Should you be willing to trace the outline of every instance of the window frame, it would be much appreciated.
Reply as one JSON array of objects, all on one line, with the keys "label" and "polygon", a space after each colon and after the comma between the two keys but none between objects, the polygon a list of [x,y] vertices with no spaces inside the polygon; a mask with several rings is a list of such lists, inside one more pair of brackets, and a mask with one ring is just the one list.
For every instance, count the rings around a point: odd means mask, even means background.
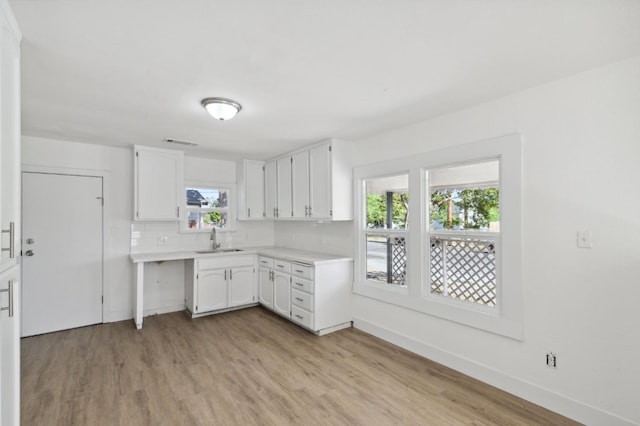
[{"label": "window frame", "polygon": [[[522,138],[519,133],[450,147],[438,150],[354,168],[354,293],[497,334],[516,339],[522,339],[522,261],[521,257],[522,185]],[[470,303],[430,294],[429,259],[430,242],[429,215],[428,209],[426,171],[431,169],[485,161],[499,158],[500,190],[500,226],[499,245],[500,253],[496,260],[496,273],[499,284],[497,290],[497,305],[491,308],[474,303]],[[407,237],[407,253],[406,288],[395,290],[391,284],[374,285],[366,279],[366,247],[363,243],[366,233],[366,189],[364,183],[367,179],[401,174],[409,170],[409,219]],[[457,231],[456,235],[463,236],[465,231]]]},{"label": "window frame", "polygon": [[188,215],[190,210],[196,210],[187,205],[186,192],[187,188],[198,189],[204,189],[227,190],[227,208],[200,208],[200,211],[222,211],[226,210],[227,214],[227,226],[223,228],[216,228],[216,232],[232,232],[236,230],[236,211],[235,207],[236,199],[236,185],[233,183],[225,183],[208,181],[186,180],[183,186],[182,211],[185,213],[180,216],[180,232],[186,234],[211,233],[211,229],[192,229],[188,227],[187,221]]},{"label": "window frame", "polygon": [[[405,223],[405,227],[400,229],[388,228],[368,228],[368,224],[366,219],[367,211],[366,198],[368,194],[366,186],[366,181],[370,179],[364,179],[362,182],[364,186],[363,191],[363,196],[365,197],[364,206],[364,221],[363,240],[365,256],[364,267],[365,268],[364,275],[368,285],[384,288],[388,286],[394,288],[394,291],[398,291],[402,292],[407,290],[406,279],[404,284],[396,284],[366,279],[367,273],[367,260],[366,255],[367,251],[366,247],[367,243],[367,237],[370,235],[383,235],[389,238],[400,236],[405,237],[405,250],[409,251],[407,245],[410,239],[409,232],[409,225]],[[378,176],[373,178],[384,178],[400,176],[409,174],[408,170],[405,170],[398,173],[394,173],[390,175]],[[406,261],[408,264],[409,260],[407,257]],[[408,205],[412,205],[410,201]]]}]

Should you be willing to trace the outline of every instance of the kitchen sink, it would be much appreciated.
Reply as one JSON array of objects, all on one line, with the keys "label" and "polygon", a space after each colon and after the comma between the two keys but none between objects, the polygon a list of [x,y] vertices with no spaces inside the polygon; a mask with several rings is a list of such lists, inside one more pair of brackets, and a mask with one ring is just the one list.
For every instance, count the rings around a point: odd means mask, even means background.
[{"label": "kitchen sink", "polygon": [[241,249],[221,249],[211,250],[212,249],[208,250],[195,251],[195,253],[200,254],[219,253],[227,253],[244,251]]}]

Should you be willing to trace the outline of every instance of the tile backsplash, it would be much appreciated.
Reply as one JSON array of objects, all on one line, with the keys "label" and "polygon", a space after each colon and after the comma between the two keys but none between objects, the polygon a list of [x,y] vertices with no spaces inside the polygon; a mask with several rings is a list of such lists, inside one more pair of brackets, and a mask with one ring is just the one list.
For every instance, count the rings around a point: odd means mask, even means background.
[{"label": "tile backsplash", "polygon": [[[211,247],[210,232],[180,232],[178,222],[132,222],[131,227],[131,253],[160,252],[167,252],[193,250],[204,250]],[[223,248],[237,248],[259,246],[274,246],[274,227],[272,222],[262,221],[238,221],[234,231],[218,231],[217,240]]]}]

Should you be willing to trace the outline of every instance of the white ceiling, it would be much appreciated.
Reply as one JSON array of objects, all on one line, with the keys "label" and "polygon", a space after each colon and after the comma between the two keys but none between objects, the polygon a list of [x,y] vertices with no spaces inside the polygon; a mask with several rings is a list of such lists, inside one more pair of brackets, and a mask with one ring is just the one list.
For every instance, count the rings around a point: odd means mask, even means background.
[{"label": "white ceiling", "polygon": [[[186,148],[186,152],[206,152],[223,157],[266,158],[327,137],[354,140],[459,109],[640,53],[640,0],[232,0],[12,0],[11,5],[24,36],[22,47],[22,104],[23,134],[84,142],[119,145],[141,144],[162,146],[165,137],[200,143],[199,148]],[[243,111],[232,121],[219,122],[209,117],[199,103],[203,97],[226,96],[243,104]]]}]

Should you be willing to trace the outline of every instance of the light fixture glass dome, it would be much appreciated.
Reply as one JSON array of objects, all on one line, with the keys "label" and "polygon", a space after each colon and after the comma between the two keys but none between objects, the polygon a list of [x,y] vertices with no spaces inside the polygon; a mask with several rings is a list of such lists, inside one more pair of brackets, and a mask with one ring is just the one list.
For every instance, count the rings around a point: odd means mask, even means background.
[{"label": "light fixture glass dome", "polygon": [[203,99],[201,103],[210,115],[216,119],[221,120],[228,120],[234,117],[242,108],[240,104],[230,99],[215,97]]}]

